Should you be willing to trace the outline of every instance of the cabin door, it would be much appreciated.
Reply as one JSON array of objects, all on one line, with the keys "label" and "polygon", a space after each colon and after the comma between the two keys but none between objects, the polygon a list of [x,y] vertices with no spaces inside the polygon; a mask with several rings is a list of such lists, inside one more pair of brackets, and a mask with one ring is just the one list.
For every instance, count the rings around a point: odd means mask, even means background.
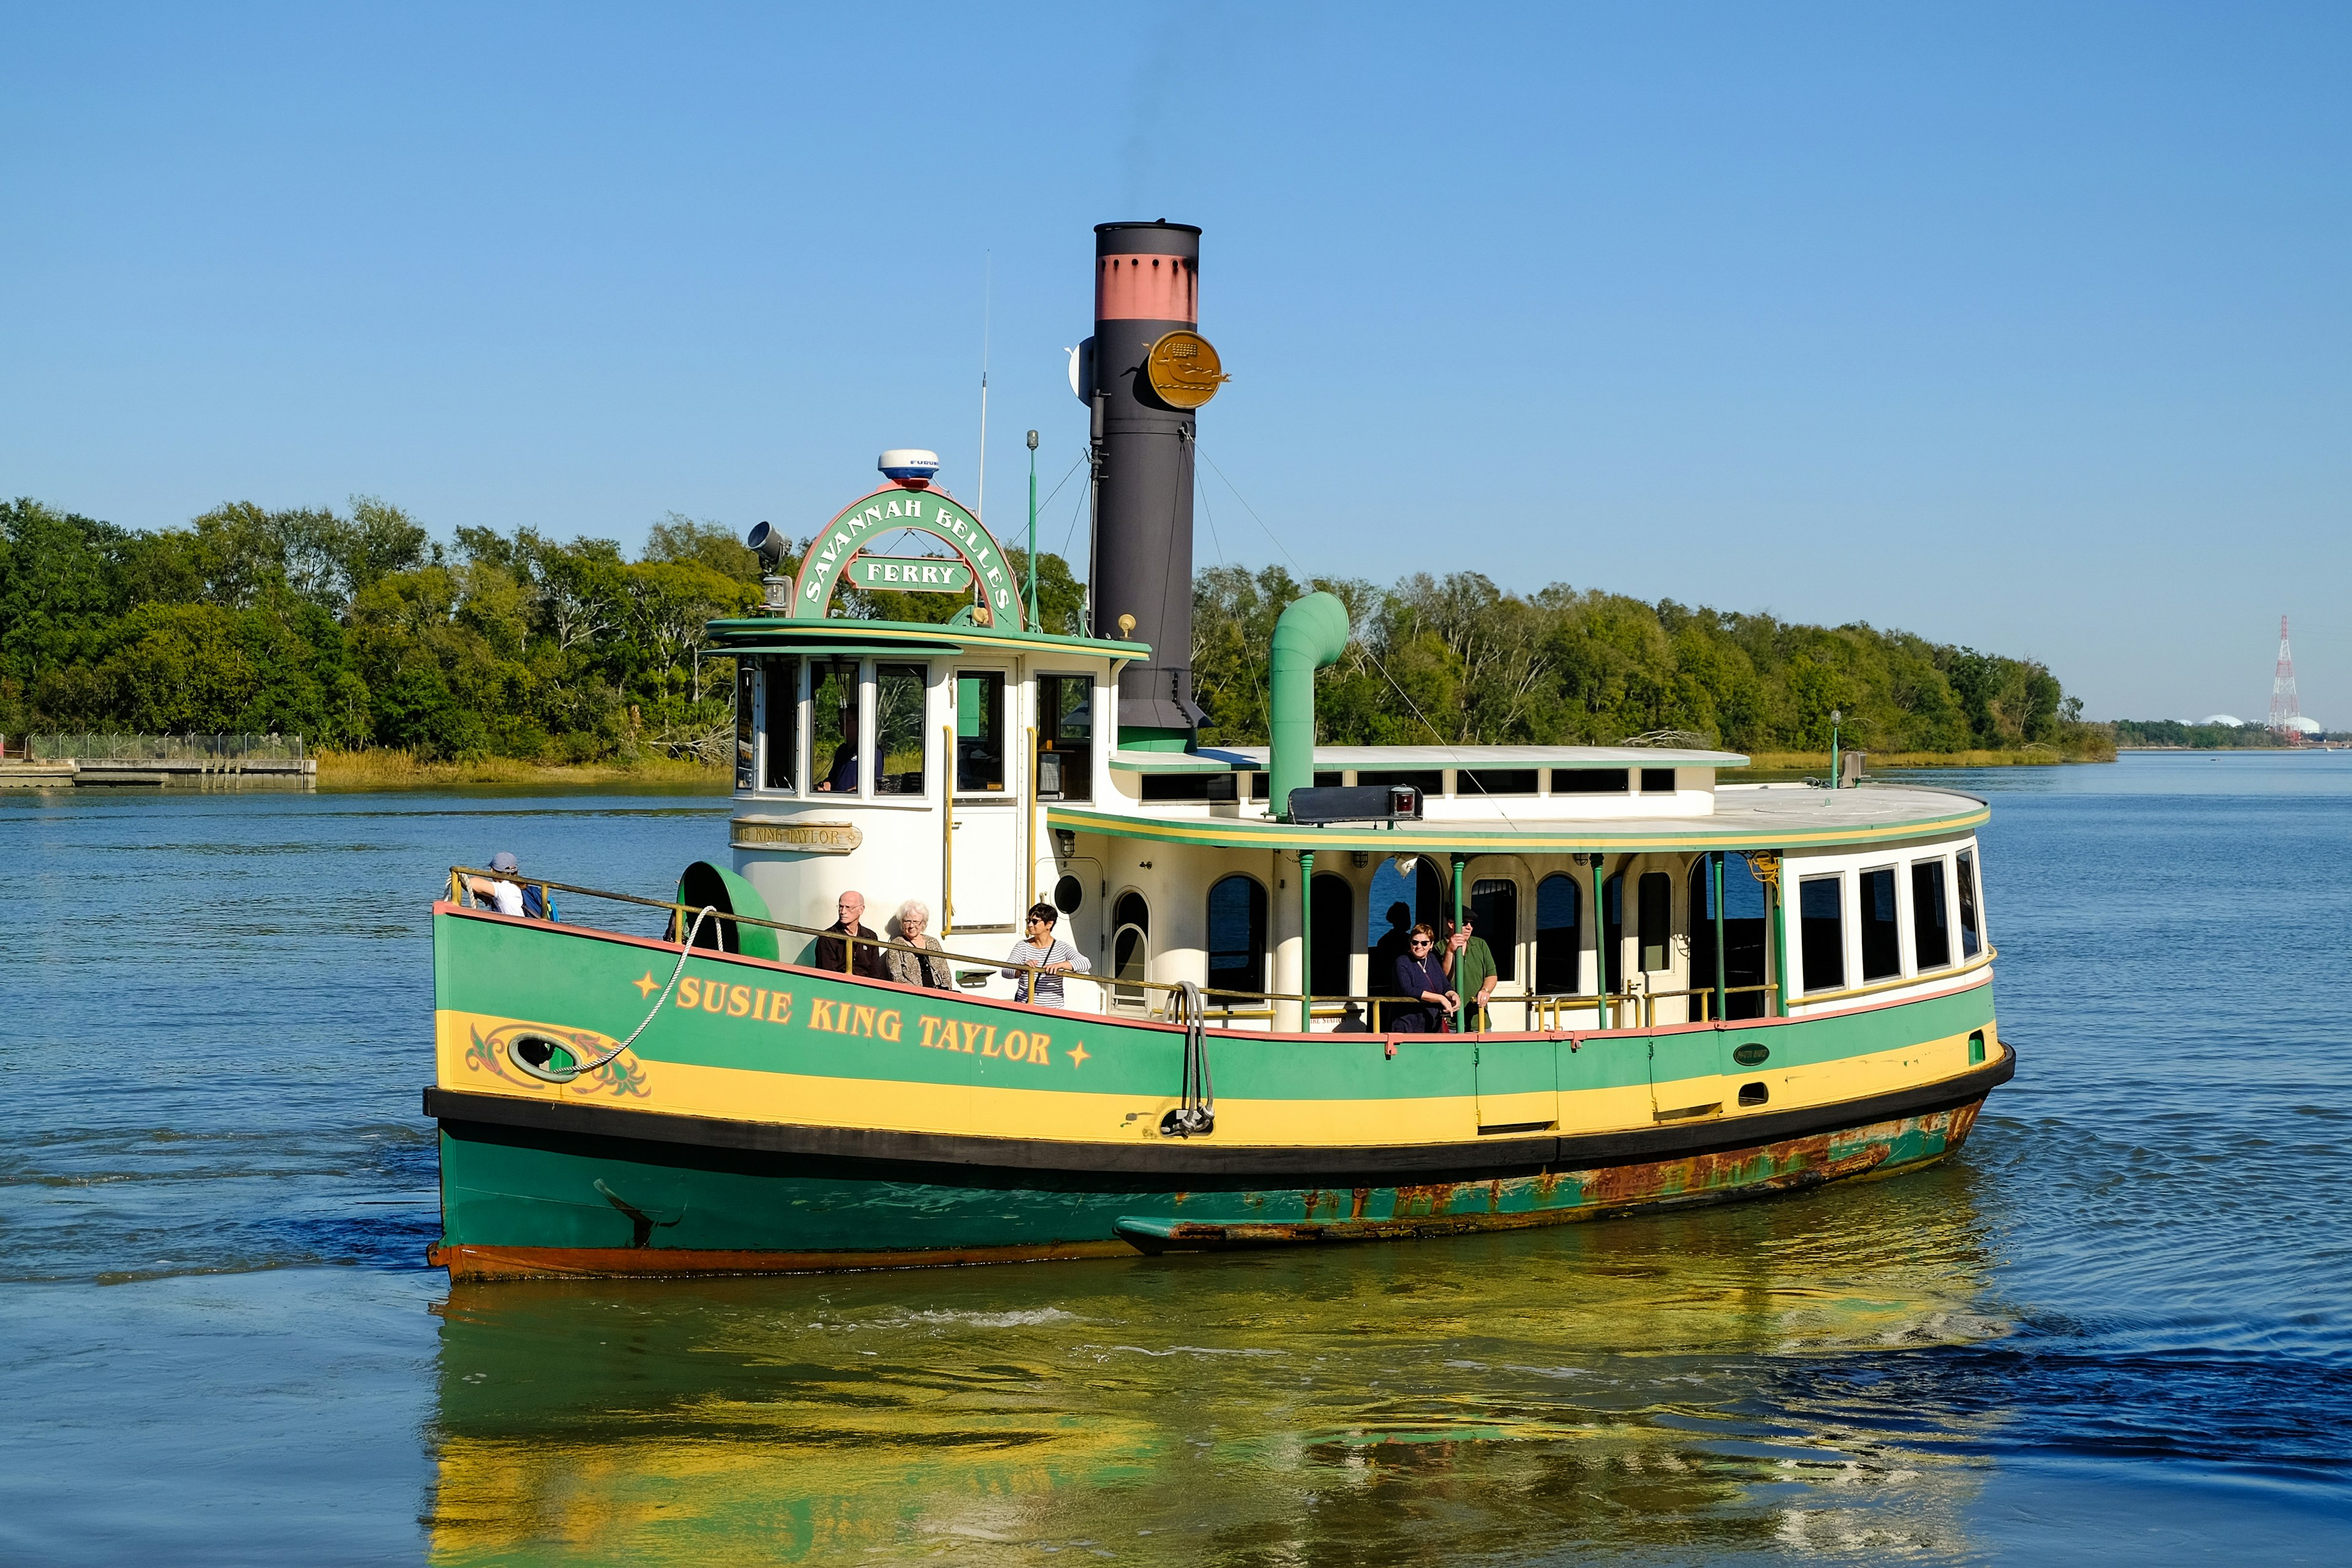
[{"label": "cabin door", "polygon": [[955,931],[1018,930],[1025,889],[1018,850],[1019,809],[1010,801],[971,805],[959,801],[952,828],[952,858],[948,896]]}]

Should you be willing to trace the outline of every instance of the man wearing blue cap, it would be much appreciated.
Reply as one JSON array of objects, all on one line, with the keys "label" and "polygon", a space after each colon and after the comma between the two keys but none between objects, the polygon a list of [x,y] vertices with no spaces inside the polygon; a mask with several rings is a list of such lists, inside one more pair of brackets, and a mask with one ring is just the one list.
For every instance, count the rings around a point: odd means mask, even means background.
[{"label": "man wearing blue cap", "polygon": [[488,900],[499,913],[518,918],[525,915],[523,890],[516,879],[520,871],[518,857],[510,851],[501,851],[492,856],[489,865],[493,877],[467,877],[467,885],[475,897]]}]

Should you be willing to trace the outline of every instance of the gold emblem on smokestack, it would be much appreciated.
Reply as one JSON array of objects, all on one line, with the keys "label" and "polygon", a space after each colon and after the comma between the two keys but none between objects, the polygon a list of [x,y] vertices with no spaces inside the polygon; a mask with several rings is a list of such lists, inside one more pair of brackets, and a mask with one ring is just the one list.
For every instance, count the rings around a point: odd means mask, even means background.
[{"label": "gold emblem on smokestack", "polygon": [[1208,403],[1229,376],[1222,373],[1220,358],[1213,346],[1196,331],[1181,329],[1166,333],[1151,345],[1147,357],[1147,373],[1152,390],[1164,404],[1181,409],[1195,409]]}]

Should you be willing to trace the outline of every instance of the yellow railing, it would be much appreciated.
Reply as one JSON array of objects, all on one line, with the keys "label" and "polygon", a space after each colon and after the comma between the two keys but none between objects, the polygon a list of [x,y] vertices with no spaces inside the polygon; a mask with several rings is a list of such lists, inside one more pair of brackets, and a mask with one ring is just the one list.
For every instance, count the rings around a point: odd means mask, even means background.
[{"label": "yellow railing", "polygon": [[[1680,998],[1705,997],[1711,1016],[1714,986],[1678,990],[1490,997],[1487,1013],[1517,1006],[1526,1032],[1568,1032],[1570,1014],[1594,1011],[1599,1029],[1655,1027],[1658,1002]],[[1381,1034],[1384,1012],[1429,1005],[1400,996],[1324,995],[1202,987],[1200,993],[1219,1022],[1278,1020],[1304,1003],[1312,1017],[1344,1019],[1350,1010],[1361,1010],[1368,1032]],[[449,873],[449,901],[471,908],[467,878],[503,879],[540,889],[543,906],[551,908],[554,891],[663,910],[670,916],[662,940],[678,942],[700,910],[695,906],[551,880],[511,878],[475,868],[453,867]],[[1002,959],[856,935],[714,910],[712,919],[845,943],[845,973],[854,972],[857,947],[908,952],[995,973],[1013,966]],[[1181,991],[1174,983],[1089,974],[1082,976],[1106,989],[1155,994],[1160,1000],[1139,1009],[1113,1005],[1109,1011],[1157,1020],[1170,1016],[1169,1001]],[[1906,984],[1968,972],[1992,961],[1990,949],[1979,959],[1950,970],[1900,982]],[[1768,1013],[1775,984],[1726,987],[1726,994],[1765,994]],[[723,951],[715,931],[697,943]],[[1843,998],[1862,991],[1828,994]]]}]

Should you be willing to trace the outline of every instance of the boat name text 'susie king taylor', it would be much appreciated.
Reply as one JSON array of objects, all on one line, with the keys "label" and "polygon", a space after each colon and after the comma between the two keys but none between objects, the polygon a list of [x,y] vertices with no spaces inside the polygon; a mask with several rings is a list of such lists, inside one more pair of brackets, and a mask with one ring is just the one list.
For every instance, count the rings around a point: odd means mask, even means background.
[{"label": "boat name text 'susie king taylor'", "polygon": [[[1030,591],[979,517],[939,487],[929,452],[886,452],[882,488],[843,509],[782,574],[789,545],[763,524],[751,540],[772,568],[763,614],[712,623],[709,647],[737,662],[736,797],[726,852],[687,867],[669,900],[543,884],[561,922],[477,906],[461,867],[434,912],[436,1063],[425,1110],[439,1122],[444,1231],[433,1257],[457,1277],[791,1270],[1057,1258],[1405,1236],[1565,1222],[1648,1205],[1735,1198],[1923,1165],[1956,1150],[2015,1059],[1995,1027],[1976,798],[1913,785],[1723,783],[1745,757],[1696,747],[1317,745],[1313,676],[1348,644],[1346,608],[1313,593],[1285,609],[1273,639],[1270,747],[1201,745],[1190,668],[1193,429],[1224,375],[1198,323],[1199,230],[1144,222],[1097,229],[1095,331],[1070,366],[1090,423],[1095,513],[1089,637],[1040,631]],[[1395,994],[1412,927],[1464,918],[1490,951],[1496,981],[1483,1013]],[[863,892],[884,948],[907,952],[883,920],[910,898],[935,912],[929,985],[894,984],[867,943],[819,939],[846,890]],[[1057,1006],[1006,957],[1041,901],[1081,960]],[[843,590],[947,593],[964,606],[940,625],[846,617]]]}]

